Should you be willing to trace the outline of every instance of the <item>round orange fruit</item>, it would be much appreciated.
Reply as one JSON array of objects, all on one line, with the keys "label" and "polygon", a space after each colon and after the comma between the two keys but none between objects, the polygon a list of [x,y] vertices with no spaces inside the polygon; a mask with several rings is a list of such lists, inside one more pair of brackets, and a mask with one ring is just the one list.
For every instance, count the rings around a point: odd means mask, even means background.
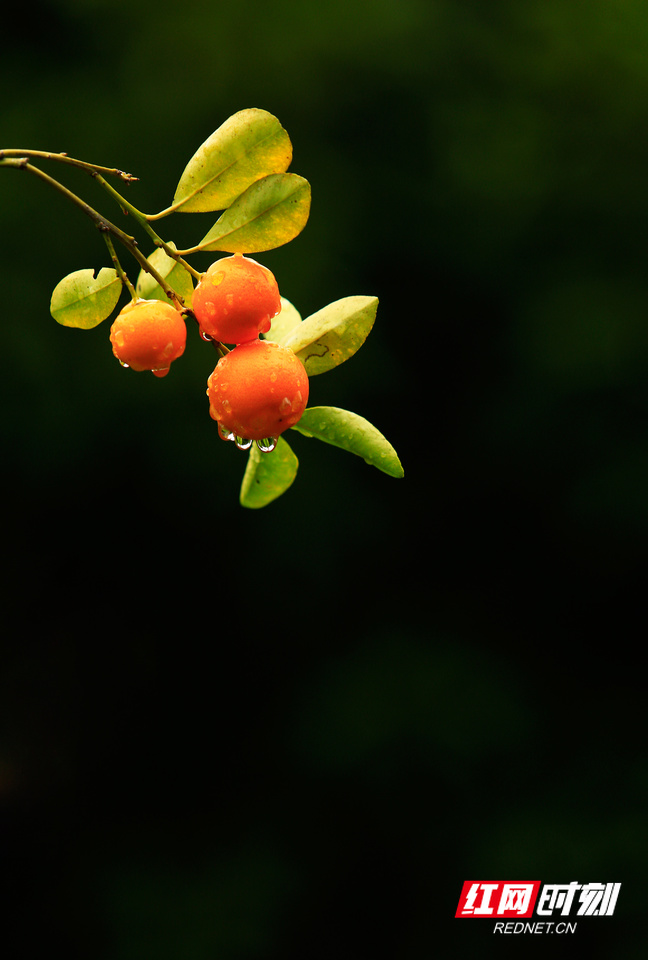
[{"label": "round orange fruit", "polygon": [[164,376],[169,372],[170,364],[184,353],[186,342],[186,325],[178,310],[166,302],[157,300],[137,300],[130,303],[121,310],[111,327],[110,336],[113,352],[120,362],[136,371],[150,370],[157,376]]},{"label": "round orange fruit", "polygon": [[308,400],[309,388],[308,376],[302,362],[290,349],[269,341],[257,339],[237,346],[218,362],[208,381],[209,413],[218,422],[221,434],[254,440],[277,437],[290,427],[294,426],[302,416]]},{"label": "round orange fruit", "polygon": [[202,276],[193,294],[192,309],[201,329],[202,334],[227,344],[238,344],[253,340],[270,329],[272,318],[278,314],[281,308],[281,301],[277,283],[272,272],[254,260],[238,253],[214,262]]}]

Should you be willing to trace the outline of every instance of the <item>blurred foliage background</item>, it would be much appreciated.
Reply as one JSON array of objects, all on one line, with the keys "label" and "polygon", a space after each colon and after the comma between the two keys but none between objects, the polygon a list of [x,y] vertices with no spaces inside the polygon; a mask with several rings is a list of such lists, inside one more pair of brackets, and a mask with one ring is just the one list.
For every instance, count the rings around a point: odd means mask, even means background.
[{"label": "blurred foliage background", "polygon": [[[648,212],[648,20],[639,0],[491,0],[281,0],[228,4],[127,0],[34,0],[3,20],[1,146],[52,150],[126,170],[140,177],[128,197],[148,213],[165,207],[193,150],[232,113],[256,105],[277,115],[294,141],[293,171],[310,179],[314,199],[309,224],[296,241],[260,257],[304,316],[339,297],[363,293],[380,297],[377,324],[357,357],[311,383],[311,401],[354,409],[383,431],[401,455],[406,479],[396,482],[341,451],[290,435],[301,469],[292,490],[264,511],[244,511],[237,503],[245,456],[217,439],[203,391],[215,357],[196,337],[165,380],[124,372],[110,354],[107,325],[87,333],[58,327],[48,315],[51,290],[71,270],[107,265],[105,245],[88,220],[37,180],[0,170],[0,280],[2,297],[3,617],[0,687],[0,813],[7,957],[34,957],[44,944],[74,960],[172,960],[486,956],[547,954],[543,938],[493,938],[490,929],[453,920],[461,884],[471,877],[624,882],[615,918],[579,923],[577,946],[595,956],[645,957],[646,768],[645,713],[636,651],[642,630],[648,533],[648,294],[645,222]],[[162,222],[167,238],[186,246],[200,239],[214,217],[177,216]],[[60,176],[113,219],[121,217],[89,178]],[[574,939],[551,940],[551,951],[574,951]]]}]

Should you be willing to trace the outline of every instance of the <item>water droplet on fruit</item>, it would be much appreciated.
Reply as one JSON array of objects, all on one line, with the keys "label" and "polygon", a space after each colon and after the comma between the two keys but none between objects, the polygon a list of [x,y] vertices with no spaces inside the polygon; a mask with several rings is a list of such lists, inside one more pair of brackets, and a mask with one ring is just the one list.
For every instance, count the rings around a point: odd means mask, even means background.
[{"label": "water droplet on fruit", "polygon": [[280,413],[284,414],[292,410],[292,403],[288,397],[284,397],[279,405],[279,409]]},{"label": "water droplet on fruit", "polygon": [[271,452],[276,448],[278,441],[278,437],[271,437],[262,439],[256,441],[257,446],[261,453],[267,453]]},{"label": "water droplet on fruit", "polygon": [[224,440],[228,441],[232,441],[236,439],[234,432],[227,427],[220,423],[219,422],[218,428],[220,437]]},{"label": "water droplet on fruit", "polygon": [[211,342],[213,341],[213,337],[203,331],[201,331],[200,335],[203,340],[207,342]]},{"label": "water droplet on fruit", "polygon": [[249,449],[252,444],[252,440],[243,437],[235,436],[234,441],[237,448],[244,451]]},{"label": "water droplet on fruit", "polygon": [[121,366],[126,369],[128,369],[130,365],[122,361],[120,361]]}]

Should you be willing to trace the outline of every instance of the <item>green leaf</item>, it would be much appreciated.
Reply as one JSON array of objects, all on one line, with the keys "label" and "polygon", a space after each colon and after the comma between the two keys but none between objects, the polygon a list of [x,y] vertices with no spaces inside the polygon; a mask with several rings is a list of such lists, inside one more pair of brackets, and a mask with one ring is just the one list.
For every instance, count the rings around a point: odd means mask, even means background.
[{"label": "green leaf", "polygon": [[184,170],[176,190],[172,207],[182,212],[206,212],[225,209],[254,182],[270,174],[285,172],[292,161],[292,145],[288,135],[275,116],[261,109],[252,108],[240,111],[229,118],[201,145]]},{"label": "green leaf", "polygon": [[84,269],[72,273],[61,280],[52,293],[50,311],[55,320],[61,325],[85,329],[90,329],[96,326],[110,315],[117,304],[122,290],[122,282],[115,269],[103,267],[96,276],[94,269]]},{"label": "green leaf", "polygon": [[371,423],[354,413],[335,407],[322,406],[306,408],[298,423],[292,428],[306,436],[317,438],[361,457],[369,464],[374,466],[393,477],[400,478],[404,476],[403,468],[393,447],[386,439]]},{"label": "green leaf", "polygon": [[311,192],[309,182],[296,174],[280,173],[267,176],[253,184],[231,204],[197,247],[193,248],[192,253],[199,250],[250,253],[273,249],[287,243],[300,233],[307,222],[310,210]]},{"label": "green leaf", "polygon": [[308,317],[285,339],[283,345],[291,348],[303,362],[310,377],[322,373],[342,363],[354,354],[365,341],[373,325],[378,305],[378,298],[366,296],[350,296],[334,302]]},{"label": "green leaf", "polygon": [[253,509],[264,507],[285,492],[294,481],[298,468],[298,460],[290,447],[283,437],[279,437],[276,448],[271,453],[261,453],[255,444],[251,447],[247,467],[243,478],[240,495],[240,502],[242,506]]},{"label": "green leaf", "polygon": [[291,334],[295,327],[301,323],[302,319],[300,314],[291,302],[282,297],[280,313],[272,319],[272,323],[268,332],[264,335],[265,339],[281,344]]},{"label": "green leaf", "polygon": [[[160,275],[183,299],[186,307],[190,307],[193,293],[193,283],[190,275],[184,267],[175,260],[167,255],[163,249],[157,248],[147,259]],[[170,301],[159,284],[149,273],[142,269],[138,277],[136,285],[136,292],[142,299]],[[173,244],[168,245],[176,249]]]}]

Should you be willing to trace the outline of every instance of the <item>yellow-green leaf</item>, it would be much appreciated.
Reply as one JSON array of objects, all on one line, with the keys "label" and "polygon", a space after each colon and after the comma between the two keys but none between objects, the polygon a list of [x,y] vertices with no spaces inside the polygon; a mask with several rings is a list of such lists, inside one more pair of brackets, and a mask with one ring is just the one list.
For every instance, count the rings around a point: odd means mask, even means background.
[{"label": "yellow-green leaf", "polygon": [[96,276],[93,269],[89,268],[73,272],[61,280],[52,293],[50,307],[51,315],[60,325],[85,329],[92,329],[108,317],[117,305],[122,289],[122,281],[114,268],[101,268]]},{"label": "yellow-green leaf", "polygon": [[272,320],[271,326],[268,332],[264,335],[266,339],[277,343],[282,344],[287,337],[291,335],[295,327],[301,323],[302,319],[300,314],[291,302],[282,297],[281,300],[281,310]]},{"label": "yellow-green leaf", "polygon": [[204,238],[191,252],[198,250],[249,253],[259,252],[276,248],[290,241],[301,232],[307,222],[310,210],[311,192],[309,182],[296,174],[282,173],[267,176],[253,184],[231,204]]},{"label": "yellow-green leaf", "polygon": [[368,421],[356,414],[336,407],[322,406],[307,408],[297,424],[292,428],[306,436],[316,438],[362,457],[366,462],[393,477],[400,478],[404,476],[404,471],[394,448],[378,430]]},{"label": "yellow-green leaf", "polygon": [[287,133],[275,116],[262,109],[251,108],[240,111],[229,118],[203,143],[189,162],[180,179],[171,209],[183,212],[206,212],[225,209],[254,182],[267,175],[286,171],[292,159],[292,145]]},{"label": "yellow-green leaf", "polygon": [[242,506],[253,509],[264,507],[284,493],[294,481],[298,468],[298,460],[284,437],[279,437],[277,445],[273,451],[268,453],[261,453],[254,443],[251,448],[246,470],[243,478],[240,495],[240,502]]},{"label": "yellow-green leaf", "polygon": [[[183,298],[185,307],[191,307],[193,291],[193,284],[191,276],[185,268],[175,260],[167,255],[163,249],[157,248],[147,259],[162,278],[174,290]],[[138,277],[136,285],[136,292],[142,299],[170,301],[157,281],[146,271],[142,269]]]},{"label": "yellow-green leaf", "polygon": [[378,305],[377,297],[361,296],[350,296],[334,302],[308,317],[285,338],[283,345],[292,349],[303,362],[310,377],[322,373],[342,363],[354,354],[365,341],[373,325]]}]

